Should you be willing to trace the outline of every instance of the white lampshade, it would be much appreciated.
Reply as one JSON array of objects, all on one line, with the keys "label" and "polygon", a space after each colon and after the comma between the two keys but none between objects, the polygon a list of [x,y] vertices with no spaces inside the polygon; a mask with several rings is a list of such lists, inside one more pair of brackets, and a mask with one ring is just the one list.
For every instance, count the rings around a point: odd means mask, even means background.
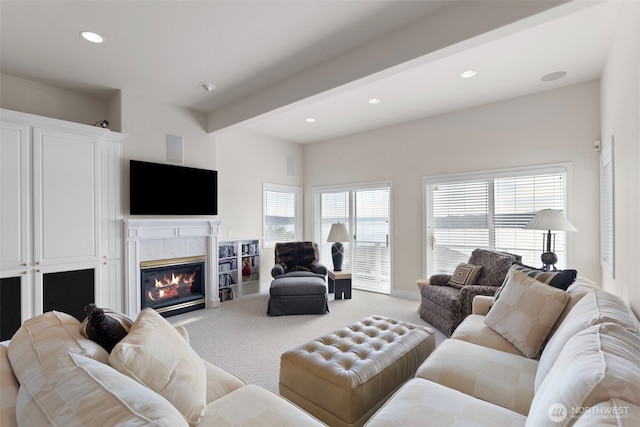
[{"label": "white lampshade", "polygon": [[327,240],[327,242],[346,242],[350,241],[350,236],[346,226],[346,224],[338,222],[339,223],[333,223],[330,230]]},{"label": "white lampshade", "polygon": [[546,230],[578,232],[575,226],[568,221],[562,212],[558,210],[544,209],[539,211],[535,217],[530,222],[525,225],[525,229]]}]

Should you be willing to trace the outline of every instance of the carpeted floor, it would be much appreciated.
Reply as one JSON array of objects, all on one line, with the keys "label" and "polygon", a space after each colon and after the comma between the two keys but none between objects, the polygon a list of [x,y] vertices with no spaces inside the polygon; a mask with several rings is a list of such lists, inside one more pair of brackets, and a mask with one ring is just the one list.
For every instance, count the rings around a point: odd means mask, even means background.
[{"label": "carpeted floor", "polygon": [[[330,313],[323,315],[303,315],[270,317],[266,315],[268,297],[267,293],[254,294],[238,299],[221,303],[219,309],[200,310],[167,318],[173,325],[183,325],[189,332],[191,345],[201,357],[237,376],[248,383],[255,384],[277,393],[280,357],[282,353],[296,346],[373,314],[382,315],[417,324],[430,326],[417,315],[418,301],[400,298],[374,293],[354,290],[352,300],[334,300],[331,293],[329,303]],[[437,344],[445,339],[444,335],[436,331]]]}]

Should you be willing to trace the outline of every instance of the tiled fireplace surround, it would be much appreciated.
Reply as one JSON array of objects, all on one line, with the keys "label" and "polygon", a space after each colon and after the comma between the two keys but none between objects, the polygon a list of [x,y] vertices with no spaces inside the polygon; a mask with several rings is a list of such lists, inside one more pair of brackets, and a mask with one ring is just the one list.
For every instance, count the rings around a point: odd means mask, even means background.
[{"label": "tiled fireplace surround", "polygon": [[220,220],[198,219],[128,219],[124,221],[125,236],[124,273],[124,308],[127,315],[134,317],[141,311],[141,283],[140,262],[146,261],[205,255],[205,308],[211,308],[219,306],[220,302],[218,294],[217,269],[217,243]]}]

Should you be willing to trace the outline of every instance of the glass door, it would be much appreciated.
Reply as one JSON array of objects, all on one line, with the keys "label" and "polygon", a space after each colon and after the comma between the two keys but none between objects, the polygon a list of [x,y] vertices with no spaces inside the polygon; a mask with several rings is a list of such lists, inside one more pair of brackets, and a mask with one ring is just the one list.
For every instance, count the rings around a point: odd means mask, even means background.
[{"label": "glass door", "polygon": [[321,261],[332,270],[331,247],[332,243],[326,241],[332,224],[336,222],[346,223],[351,237],[351,242],[343,242],[345,255],[342,270],[352,272],[352,288],[390,294],[391,262],[390,231],[391,227],[390,210],[390,183],[380,183],[365,186],[315,189],[316,217],[316,239],[321,249]]}]

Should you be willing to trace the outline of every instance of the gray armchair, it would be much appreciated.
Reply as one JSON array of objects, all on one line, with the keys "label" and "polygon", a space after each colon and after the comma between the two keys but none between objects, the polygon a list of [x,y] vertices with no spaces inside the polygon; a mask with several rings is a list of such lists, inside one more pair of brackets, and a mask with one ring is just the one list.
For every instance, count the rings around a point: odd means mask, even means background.
[{"label": "gray armchair", "polygon": [[287,243],[277,243],[275,247],[275,265],[272,269],[271,273],[274,278],[270,287],[270,296],[267,311],[267,315],[274,316],[297,314],[323,314],[329,312],[326,280],[327,268],[317,262],[317,246],[311,242],[289,242]]},{"label": "gray armchair", "polygon": [[450,336],[455,329],[467,315],[471,314],[473,298],[477,295],[493,296],[502,284],[513,261],[522,261],[520,256],[512,254],[483,249],[474,249],[468,262],[469,265],[482,267],[472,284],[461,285],[451,281],[453,275],[443,274],[433,275],[427,280],[421,279],[417,281],[421,297],[421,303],[419,309],[420,317],[441,331],[445,336]]}]

